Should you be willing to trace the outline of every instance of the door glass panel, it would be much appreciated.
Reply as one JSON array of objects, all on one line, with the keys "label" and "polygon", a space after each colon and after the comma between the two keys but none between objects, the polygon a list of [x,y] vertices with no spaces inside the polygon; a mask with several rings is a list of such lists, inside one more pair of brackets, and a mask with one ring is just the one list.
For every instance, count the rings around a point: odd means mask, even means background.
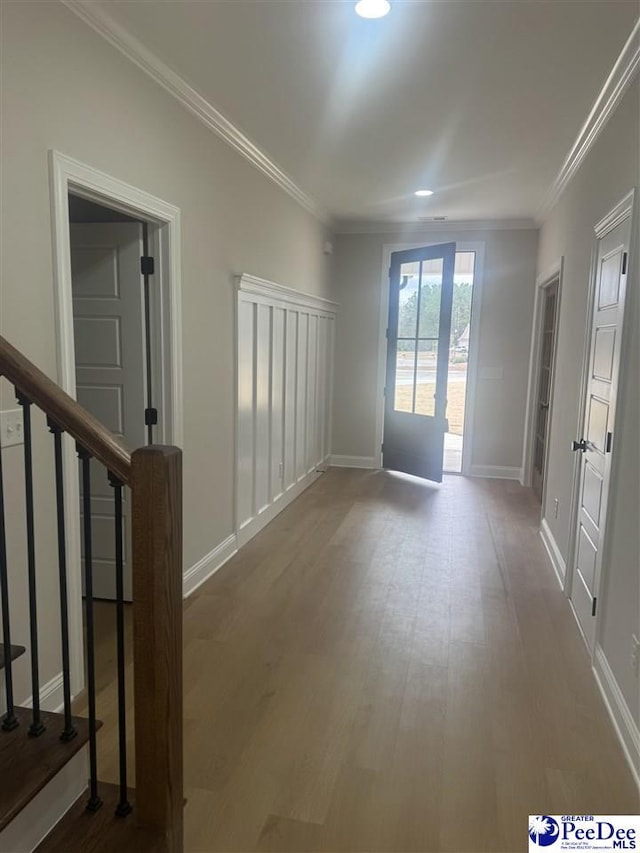
[{"label": "door glass panel", "polygon": [[422,273],[420,281],[420,321],[418,338],[437,338],[439,334],[440,316],[440,309],[442,290],[443,262],[442,257],[437,259],[427,260],[422,263]]},{"label": "door glass panel", "polygon": [[433,340],[419,340],[418,345],[417,374],[415,413],[423,415],[434,416],[435,410],[436,370],[437,365],[438,339]]},{"label": "door glass panel", "polygon": [[413,401],[415,381],[415,340],[398,340],[397,344],[394,401],[394,410],[411,413],[413,409]]},{"label": "door glass panel", "polygon": [[398,337],[406,337],[415,338],[417,326],[418,291],[419,277],[419,262],[403,263],[400,268],[399,293]]},{"label": "door glass panel", "polygon": [[402,264],[400,268],[398,330],[394,410],[432,416],[435,412],[435,399],[436,371],[443,270],[443,258]]}]

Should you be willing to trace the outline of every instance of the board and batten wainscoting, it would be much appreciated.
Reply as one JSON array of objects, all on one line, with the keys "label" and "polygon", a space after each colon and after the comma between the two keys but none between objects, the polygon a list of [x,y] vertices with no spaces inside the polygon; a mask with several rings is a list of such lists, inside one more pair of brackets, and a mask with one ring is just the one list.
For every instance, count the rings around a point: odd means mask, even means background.
[{"label": "board and batten wainscoting", "polygon": [[236,429],[236,516],[237,544],[240,548],[319,476],[319,469],[330,457],[334,332],[337,303],[291,289],[247,274],[237,277],[237,406]]}]

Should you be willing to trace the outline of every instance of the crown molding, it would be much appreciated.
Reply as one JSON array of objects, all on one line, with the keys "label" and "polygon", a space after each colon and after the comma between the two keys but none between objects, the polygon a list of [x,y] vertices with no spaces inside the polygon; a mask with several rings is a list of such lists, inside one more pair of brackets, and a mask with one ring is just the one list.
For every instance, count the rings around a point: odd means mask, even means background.
[{"label": "crown molding", "polygon": [[537,219],[540,223],[554,206],[569,182],[577,171],[624,95],[626,90],[633,80],[640,65],[640,19],[638,19],[602,88],[561,169],[537,214]]},{"label": "crown molding", "polygon": [[242,273],[235,276],[238,293],[261,297],[268,300],[300,308],[305,308],[326,313],[334,316],[338,308],[338,303],[318,296],[293,289],[247,273]]},{"label": "crown molding", "polygon": [[327,212],[310,196],[306,193],[248,137],[184,79],[109,16],[103,9],[90,0],[60,0],[60,2],[160,85],[206,126],[290,196],[305,209],[326,225],[333,225],[335,233],[342,234],[437,232],[441,231],[504,230],[537,228],[553,207],[576,172],[619,103],[640,67],[640,18],[636,23],[561,168],[534,219],[448,221],[439,223],[403,222],[333,221]]},{"label": "crown molding", "polygon": [[328,215],[313,198],[308,195],[253,142],[237,127],[179,75],[137,39],[112,19],[105,11],[90,0],[60,0],[65,6],[166,90],[207,127],[222,139],[308,211],[325,224],[330,222]]},{"label": "crown molding", "polygon": [[494,219],[480,220],[447,220],[443,222],[411,222],[338,220],[334,222],[333,230],[335,234],[382,234],[405,235],[435,233],[496,231],[511,230],[537,230],[539,226],[533,218],[519,218],[499,220]]}]

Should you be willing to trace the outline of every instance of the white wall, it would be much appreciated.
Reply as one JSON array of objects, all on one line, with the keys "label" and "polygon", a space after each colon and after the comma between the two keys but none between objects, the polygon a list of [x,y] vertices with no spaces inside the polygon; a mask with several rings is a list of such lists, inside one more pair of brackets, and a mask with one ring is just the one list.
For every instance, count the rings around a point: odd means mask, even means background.
[{"label": "white wall", "polygon": [[[333,454],[360,457],[378,457],[375,433],[376,414],[382,389],[377,387],[378,351],[382,288],[383,246],[387,244],[447,242],[451,241],[484,242],[485,250],[478,351],[478,381],[473,429],[473,452],[471,465],[520,469],[521,464],[529,350],[538,234],[536,230],[434,231],[338,235],[335,241],[334,299],[341,305],[336,325],[336,360],[334,406]],[[482,379],[482,373],[487,369],[502,376],[498,379]]]},{"label": "white wall", "polygon": [[289,293],[281,299],[278,293],[265,295],[250,281],[251,290],[238,292],[238,328],[237,511],[238,545],[244,543],[314,479],[317,466],[326,461],[329,455],[334,312],[330,303],[319,300],[315,306],[301,295]]},{"label": "white wall", "polygon": [[[546,219],[541,230],[538,268],[542,272],[564,255],[563,290],[558,332],[553,420],[550,433],[545,516],[564,560],[568,558],[571,506],[575,457],[570,448],[571,440],[579,437],[578,410],[582,364],[585,341],[591,254],[594,243],[594,226],[631,188],[640,184],[639,152],[640,148],[639,88],[637,80],[631,87],[568,187]],[[640,365],[638,271],[637,261],[631,264],[628,290],[626,338],[623,347],[610,496],[609,548],[604,557],[605,598],[600,604],[602,616],[600,640],[605,656],[633,716],[637,722],[640,714],[640,686],[631,666],[631,634],[640,632],[640,547],[639,536],[640,476],[639,445],[640,425],[638,370]],[[555,497],[559,500],[559,517],[554,519],[552,508]]]},{"label": "white wall", "polygon": [[[234,274],[250,272],[309,293],[327,295],[329,266],[322,249],[327,229],[199,122],[152,80],[58,2],[2,3],[1,148],[2,163],[1,284],[1,332],[53,378],[57,379],[48,152],[51,147],[178,206],[182,212],[184,393],[184,562],[186,570],[228,537],[234,529],[234,419],[235,393],[234,356],[235,306]],[[35,454],[39,475],[36,515],[41,636],[41,678],[46,681],[59,671],[55,528],[51,438],[39,420]],[[25,600],[24,515],[21,492],[17,488],[8,495],[11,579],[16,599]],[[6,481],[21,481],[21,447],[6,452]],[[18,696],[29,692],[26,657],[16,667]],[[21,609],[14,621],[14,642],[26,642],[26,610]],[[16,406],[5,382],[1,408]]]}]

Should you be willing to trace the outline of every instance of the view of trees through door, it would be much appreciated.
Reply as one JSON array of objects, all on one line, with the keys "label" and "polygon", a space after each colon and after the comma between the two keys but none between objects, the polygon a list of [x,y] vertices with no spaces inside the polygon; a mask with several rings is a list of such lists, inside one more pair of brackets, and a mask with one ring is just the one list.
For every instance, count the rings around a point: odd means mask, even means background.
[{"label": "view of trees through door", "polygon": [[[447,409],[449,429],[445,436],[444,455],[444,471],[460,474],[462,468],[462,454],[473,285],[475,265],[475,252],[463,252],[455,254],[454,282],[448,376]],[[428,414],[432,412],[436,378],[437,341],[425,341],[421,346],[418,356],[415,411]],[[441,288],[438,270],[433,269],[433,282],[429,277],[429,267],[425,264],[420,299],[421,328],[437,327],[440,309]],[[414,351],[411,342],[399,340],[395,408],[400,411],[412,411],[412,382],[402,383],[403,371],[409,378],[414,366]],[[416,307],[418,296],[418,262],[414,272],[409,265],[403,265],[403,278],[399,306],[399,329],[415,325]]]}]

